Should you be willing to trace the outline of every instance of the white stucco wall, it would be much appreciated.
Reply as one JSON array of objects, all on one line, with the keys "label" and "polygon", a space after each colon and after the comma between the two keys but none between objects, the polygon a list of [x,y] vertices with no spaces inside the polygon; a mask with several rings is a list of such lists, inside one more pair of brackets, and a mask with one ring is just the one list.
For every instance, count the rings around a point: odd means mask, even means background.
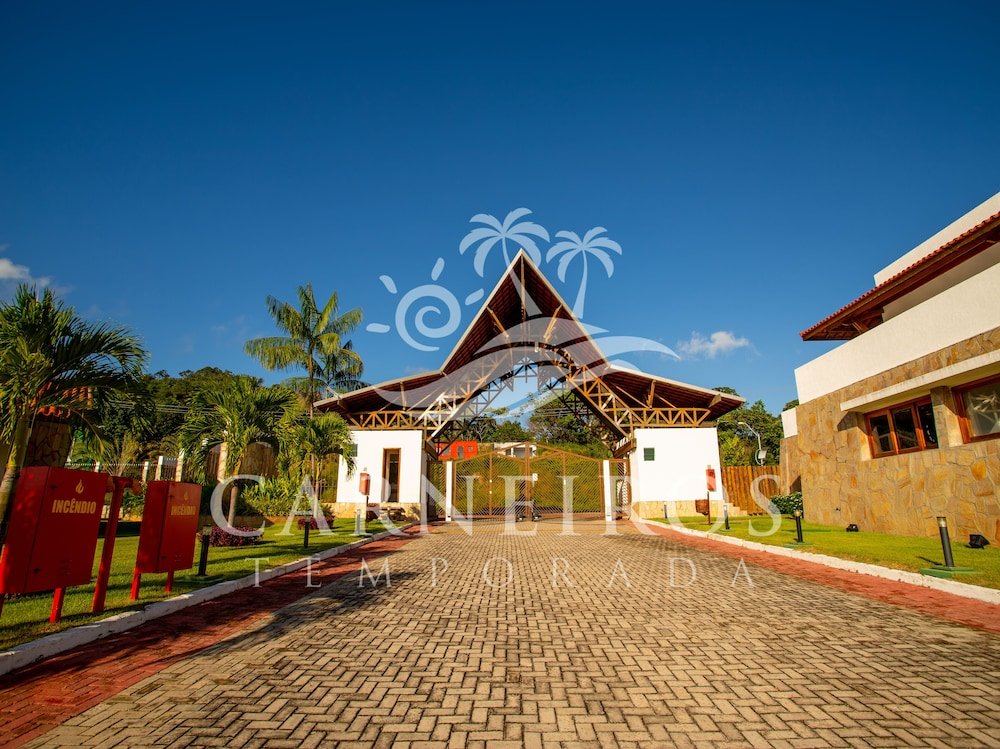
[{"label": "white stucco wall", "polygon": [[783,437],[786,438],[792,437],[797,435],[797,413],[794,407],[781,413],[781,417],[783,429]]},{"label": "white stucco wall", "polygon": [[[706,498],[706,469],[709,465],[715,469],[718,489],[709,495],[712,500],[722,500],[721,469],[716,428],[645,428],[635,430],[636,449],[631,457],[632,481],[632,502],[668,502]],[[643,460],[644,448],[655,448],[655,458],[652,462]]]},{"label": "white stucco wall", "polygon": [[876,286],[916,262],[943,245],[964,233],[996,213],[1000,212],[1000,193],[997,193],[914,248],[874,275]]},{"label": "white stucco wall", "polygon": [[391,448],[400,448],[400,484],[398,501],[417,503],[421,501],[421,480],[424,470],[425,455],[422,448],[423,437],[420,430],[351,430],[352,437],[357,446],[356,469],[354,475],[348,478],[345,461],[340,461],[337,496],[337,501],[341,503],[353,503],[362,502],[364,498],[359,491],[359,472],[366,471],[371,475],[371,491],[369,497],[370,503],[381,502],[385,499],[386,488],[382,479],[383,471],[383,450]]},{"label": "white stucco wall", "polygon": [[795,374],[799,401],[804,403],[863,379],[952,345],[957,342],[1000,326],[1000,264],[996,264],[901,313],[876,327],[796,369]]}]

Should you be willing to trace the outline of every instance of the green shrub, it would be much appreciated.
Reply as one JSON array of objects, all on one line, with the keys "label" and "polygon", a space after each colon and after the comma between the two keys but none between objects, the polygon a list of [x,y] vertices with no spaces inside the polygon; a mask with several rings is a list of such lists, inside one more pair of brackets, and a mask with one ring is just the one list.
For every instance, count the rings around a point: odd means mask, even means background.
[{"label": "green shrub", "polygon": [[137,495],[128,489],[123,493],[122,500],[121,516],[133,518],[138,518],[142,516],[144,508],[144,500],[145,502],[144,490]]},{"label": "green shrub", "polygon": [[[290,513],[301,486],[300,481],[289,477],[279,477],[272,479],[264,479],[261,484],[254,484],[242,492],[241,498],[251,510],[266,517],[284,517]],[[299,502],[299,510],[308,510],[308,502],[304,499]]]},{"label": "green shrub", "polygon": [[790,494],[775,496],[770,501],[772,512],[778,513],[784,515],[791,515],[796,511],[801,512],[804,518],[802,492],[795,492]]}]

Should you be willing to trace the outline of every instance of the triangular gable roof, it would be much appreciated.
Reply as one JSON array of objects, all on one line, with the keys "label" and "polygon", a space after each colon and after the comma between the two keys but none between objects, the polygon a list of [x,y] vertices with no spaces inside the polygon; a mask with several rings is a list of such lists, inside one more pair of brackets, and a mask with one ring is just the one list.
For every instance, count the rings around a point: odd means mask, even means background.
[{"label": "triangular gable roof", "polygon": [[576,318],[570,307],[522,249],[512,261],[438,370],[392,380],[319,401],[316,408],[338,412],[347,417],[364,412],[395,410],[418,406],[406,399],[408,393],[419,394],[420,407],[428,407],[427,392],[441,397],[467,382],[467,371],[481,362],[489,361],[486,371],[515,363],[520,354],[530,354],[532,346],[537,353],[539,344],[558,352],[559,357],[587,366],[628,405],[634,407],[707,408],[707,420],[711,421],[741,405],[745,399],[735,396],[622,367],[609,362],[588,328]]}]

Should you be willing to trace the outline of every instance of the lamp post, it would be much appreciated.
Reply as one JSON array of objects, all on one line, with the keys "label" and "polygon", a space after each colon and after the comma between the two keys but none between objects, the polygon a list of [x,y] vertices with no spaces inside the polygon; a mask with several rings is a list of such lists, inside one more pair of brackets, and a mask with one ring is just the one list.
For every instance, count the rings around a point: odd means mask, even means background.
[{"label": "lamp post", "polygon": [[739,421],[737,424],[746,428],[751,434],[755,436],[758,443],[758,450],[755,457],[756,462],[763,467],[766,456],[766,452],[762,447],[760,434],[747,423],[743,421]]},{"label": "lamp post", "polygon": [[947,518],[943,516],[938,516],[937,520],[944,559],[944,566],[947,568],[953,568],[955,567],[947,522]]}]

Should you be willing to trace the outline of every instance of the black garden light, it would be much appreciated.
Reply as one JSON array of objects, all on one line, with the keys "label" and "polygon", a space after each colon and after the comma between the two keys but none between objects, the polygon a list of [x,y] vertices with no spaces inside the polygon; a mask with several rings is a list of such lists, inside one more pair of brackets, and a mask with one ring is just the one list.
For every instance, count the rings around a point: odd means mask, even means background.
[{"label": "black garden light", "polygon": [[794,512],[794,516],[796,528],[796,541],[799,545],[804,543],[802,526],[802,514],[800,510],[797,510]]},{"label": "black garden light", "polygon": [[207,572],[208,556],[211,537],[211,526],[205,526],[200,529],[199,537],[200,543],[200,550],[199,561],[197,577],[207,577]]},{"label": "black garden light", "polygon": [[977,549],[982,549],[989,545],[990,542],[981,534],[971,533],[969,539],[968,548]]},{"label": "black garden light", "polygon": [[954,561],[947,522],[947,518],[943,516],[938,516],[937,521],[944,559],[944,566],[950,568],[954,567]]},{"label": "black garden light", "polygon": [[957,574],[962,574],[974,572],[974,568],[968,567],[959,567],[955,565],[946,516],[938,516],[936,519],[938,527],[944,561],[943,565],[936,564],[932,567],[920,570],[922,574],[938,577],[951,577]]}]

